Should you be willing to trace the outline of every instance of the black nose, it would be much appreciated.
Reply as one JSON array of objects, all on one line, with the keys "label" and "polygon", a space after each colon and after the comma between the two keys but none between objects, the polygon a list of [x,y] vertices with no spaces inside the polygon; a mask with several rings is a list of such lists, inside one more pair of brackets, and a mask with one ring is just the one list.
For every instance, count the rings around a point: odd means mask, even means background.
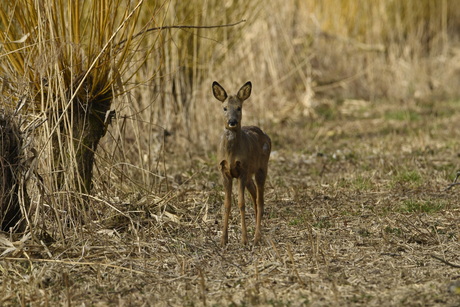
[{"label": "black nose", "polygon": [[229,128],[230,127],[235,127],[237,125],[238,121],[236,119],[232,119],[228,121]]}]

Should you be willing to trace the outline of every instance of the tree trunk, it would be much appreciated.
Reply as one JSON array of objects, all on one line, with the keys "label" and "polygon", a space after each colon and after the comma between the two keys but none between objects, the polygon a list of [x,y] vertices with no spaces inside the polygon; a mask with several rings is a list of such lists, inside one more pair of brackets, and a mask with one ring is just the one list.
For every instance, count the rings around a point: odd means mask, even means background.
[{"label": "tree trunk", "polygon": [[[0,114],[0,205],[0,226],[2,231],[9,231],[11,227],[15,231],[22,231],[25,225],[22,219],[21,202],[27,209],[29,202],[25,188],[24,178],[25,168],[22,161],[22,137],[18,126],[11,115]],[[20,189],[23,188],[23,190],[20,198]]]},{"label": "tree trunk", "polygon": [[[59,130],[52,135],[53,149],[54,189],[65,189],[76,193],[72,195],[72,200],[63,211],[68,212],[76,218],[83,218],[88,210],[88,199],[86,195],[90,194],[92,189],[93,169],[97,147],[101,138],[105,135],[107,126],[106,117],[110,109],[113,98],[113,92],[111,88],[93,84],[93,77],[88,76],[73,99],[72,104],[67,110],[64,118],[59,124]],[[49,119],[54,127],[56,120],[62,118],[60,113],[65,104],[50,111]],[[69,90],[67,99],[71,98],[74,93]],[[81,84],[78,78],[75,84]]]},{"label": "tree trunk", "polygon": [[75,100],[73,119],[74,121],[73,133],[74,137],[74,146],[76,154],[77,171],[76,173],[79,178],[74,178],[78,184],[79,191],[86,194],[90,194],[92,187],[93,168],[95,157],[95,153],[100,139],[105,135],[107,126],[105,122],[106,114],[110,109],[112,101],[112,91],[110,90],[105,93],[98,95],[87,102],[83,103],[79,103],[79,99]]}]

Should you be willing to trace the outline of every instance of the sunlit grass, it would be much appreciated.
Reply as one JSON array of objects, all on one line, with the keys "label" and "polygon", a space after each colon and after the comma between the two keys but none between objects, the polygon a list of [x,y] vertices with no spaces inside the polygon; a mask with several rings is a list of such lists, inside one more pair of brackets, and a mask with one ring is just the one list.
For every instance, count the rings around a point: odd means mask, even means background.
[{"label": "sunlit grass", "polygon": [[405,200],[407,201],[403,201],[400,207],[400,212],[411,213],[435,213],[439,211],[444,209],[446,207],[446,203],[442,201],[422,200]]},{"label": "sunlit grass", "polygon": [[416,170],[401,170],[397,172],[397,174],[392,177],[390,186],[394,187],[399,185],[401,186],[405,186],[410,188],[414,188],[419,186],[423,183],[421,174]]}]

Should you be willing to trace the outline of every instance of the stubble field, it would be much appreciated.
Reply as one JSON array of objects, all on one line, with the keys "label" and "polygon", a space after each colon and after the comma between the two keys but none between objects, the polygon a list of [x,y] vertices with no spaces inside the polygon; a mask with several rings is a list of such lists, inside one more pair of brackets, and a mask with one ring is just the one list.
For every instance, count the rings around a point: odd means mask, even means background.
[{"label": "stubble field", "polygon": [[[163,183],[167,191],[161,199],[154,193],[128,193],[123,197],[99,194],[93,197],[92,203],[99,215],[89,223],[66,235],[66,240],[47,240],[46,232],[34,240],[26,238],[3,250],[0,304],[4,306],[30,305],[37,306],[328,306],[458,306],[460,296],[448,290],[452,282],[460,281],[460,269],[438,259],[459,265],[459,194],[459,188],[445,189],[455,179],[460,151],[460,135],[456,126],[460,120],[460,105],[458,101],[376,102],[347,100],[337,105],[324,104],[316,109],[313,116],[265,123],[262,128],[272,137],[273,147],[266,187],[266,208],[263,223],[263,238],[261,246],[241,246],[240,241],[239,211],[233,204],[228,247],[220,247],[223,194],[215,158],[192,153],[190,161],[165,155],[164,167],[170,170]],[[247,217],[249,233],[253,235],[254,219],[252,204],[248,202]],[[3,246],[7,246],[7,239],[2,237]]]}]

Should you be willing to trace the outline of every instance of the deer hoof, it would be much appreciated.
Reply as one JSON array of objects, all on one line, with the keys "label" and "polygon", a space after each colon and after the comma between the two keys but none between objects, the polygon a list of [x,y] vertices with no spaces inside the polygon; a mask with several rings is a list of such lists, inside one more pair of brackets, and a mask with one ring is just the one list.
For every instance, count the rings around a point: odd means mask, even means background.
[{"label": "deer hoof", "polygon": [[258,234],[256,234],[254,238],[254,245],[258,245],[259,241],[260,243],[261,237],[260,233]]}]

